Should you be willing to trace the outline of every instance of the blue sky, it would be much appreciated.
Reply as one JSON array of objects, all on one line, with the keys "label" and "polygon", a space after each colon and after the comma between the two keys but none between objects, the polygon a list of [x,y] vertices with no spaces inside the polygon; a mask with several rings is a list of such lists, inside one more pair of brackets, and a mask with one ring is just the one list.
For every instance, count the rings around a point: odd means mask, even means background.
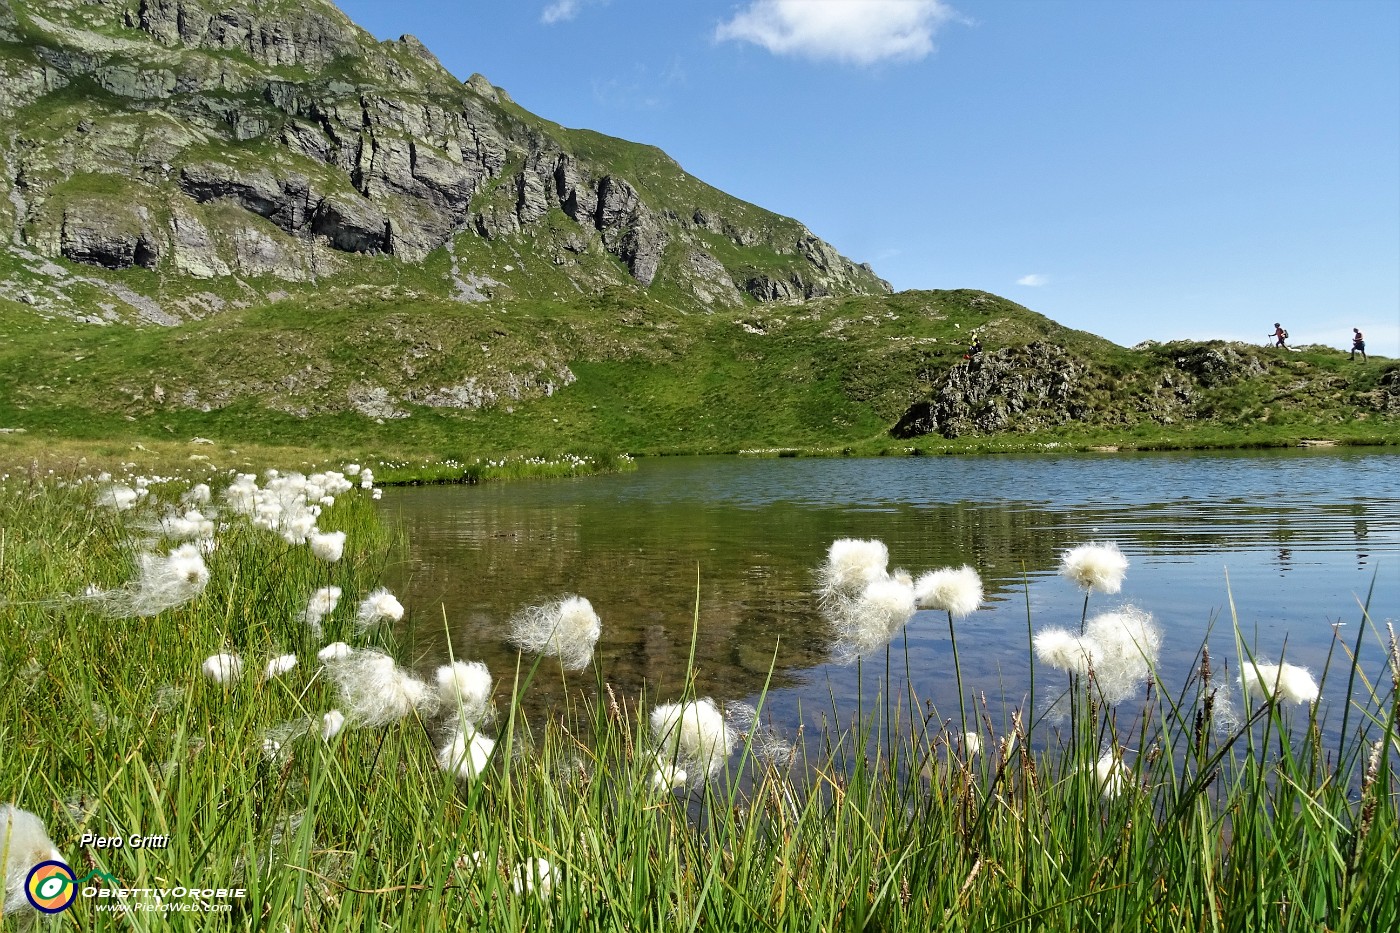
[{"label": "blue sky", "polygon": [[1228,338],[1260,343],[1279,320],[1297,342],[1348,346],[1352,326],[1363,328],[1371,352],[1400,357],[1400,2],[1217,0],[1199,2],[1007,0],[418,0],[340,0],[346,14],[381,39],[415,34],[461,79],[479,71],[533,112],[556,122],[656,145],[705,182],[769,209],[796,217],[851,258],[868,262],[897,289],[970,287],[996,292],[1066,324],[1130,345],[1145,339]]}]

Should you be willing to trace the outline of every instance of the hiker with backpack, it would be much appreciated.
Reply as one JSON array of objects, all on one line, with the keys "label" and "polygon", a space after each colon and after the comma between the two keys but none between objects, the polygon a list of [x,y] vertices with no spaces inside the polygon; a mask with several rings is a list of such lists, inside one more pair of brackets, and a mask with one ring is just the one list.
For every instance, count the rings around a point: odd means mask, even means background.
[{"label": "hiker with backpack", "polygon": [[1289,336],[1287,332],[1277,321],[1274,325],[1274,332],[1270,336],[1275,337],[1275,346],[1281,348],[1288,349],[1286,342]]}]

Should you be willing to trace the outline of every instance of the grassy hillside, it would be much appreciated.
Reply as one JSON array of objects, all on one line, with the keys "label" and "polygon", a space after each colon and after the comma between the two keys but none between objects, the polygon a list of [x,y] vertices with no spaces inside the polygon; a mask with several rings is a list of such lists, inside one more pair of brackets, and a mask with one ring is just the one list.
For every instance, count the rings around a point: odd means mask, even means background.
[{"label": "grassy hillside", "polygon": [[[1201,344],[1149,345],[1132,351],[1063,326],[1004,299],[976,291],[931,291],[697,312],[627,285],[556,299],[548,277],[493,266],[510,284],[511,298],[467,306],[427,293],[446,257],[439,255],[408,277],[384,264],[384,278],[299,293],[273,304],[231,309],[175,328],[108,326],[40,319],[28,308],[0,305],[0,427],[25,431],[0,436],[11,461],[62,440],[186,443],[197,436],[235,447],[251,444],[445,459],[594,450],[658,453],[790,449],[861,453],[1063,445],[1182,446],[1295,443],[1306,437],[1381,444],[1396,440],[1397,366],[1379,358],[1364,366],[1327,347],[1286,354],[1266,348]],[[1018,408],[998,430],[893,438],[890,431],[919,400],[949,393],[948,380],[975,378],[981,369],[962,355],[974,328],[983,336],[987,361],[1006,355],[1005,372],[986,384],[981,406]],[[1028,405],[1015,400],[1021,382],[1052,366],[1078,372],[1074,402]]]}]

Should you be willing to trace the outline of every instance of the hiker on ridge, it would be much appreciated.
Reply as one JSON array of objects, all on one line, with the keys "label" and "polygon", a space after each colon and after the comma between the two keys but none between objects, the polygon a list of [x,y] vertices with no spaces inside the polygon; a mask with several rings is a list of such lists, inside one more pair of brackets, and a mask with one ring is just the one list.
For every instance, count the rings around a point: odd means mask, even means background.
[{"label": "hiker on ridge", "polygon": [[1353,335],[1351,355],[1353,362],[1358,351],[1362,356],[1363,363],[1367,362],[1367,358],[1365,350],[1364,334],[1357,328],[1353,328]]},{"label": "hiker on ridge", "polygon": [[1277,321],[1274,325],[1274,332],[1270,335],[1276,339],[1275,346],[1281,348],[1287,349],[1286,341],[1288,338],[1288,333]]}]

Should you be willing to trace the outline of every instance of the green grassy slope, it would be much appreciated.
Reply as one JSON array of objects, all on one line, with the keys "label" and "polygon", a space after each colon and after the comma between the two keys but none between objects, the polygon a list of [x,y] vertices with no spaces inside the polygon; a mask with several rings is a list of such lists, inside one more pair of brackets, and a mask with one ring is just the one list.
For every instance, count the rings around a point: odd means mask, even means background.
[{"label": "green grassy slope", "polygon": [[[173,328],[96,327],[62,320],[42,321],[26,308],[0,305],[0,427],[24,428],[30,444],[44,438],[185,440],[198,435],[227,442],[415,452],[442,457],[600,449],[653,453],[783,448],[858,452],[947,446],[939,435],[895,442],[888,432],[908,408],[972,365],[962,358],[968,334],[979,329],[990,356],[1030,345],[1054,347],[1078,368],[1086,415],[1013,421],[998,436],[1145,446],[1291,442],[1310,436],[1383,443],[1396,438],[1396,364],[1377,359],[1364,367],[1325,347],[1284,355],[1263,348],[1233,347],[1232,354],[1259,370],[1212,379],[1191,374],[1183,363],[1220,345],[1152,345],[1132,351],[1060,325],[1006,300],[976,291],[928,291],[698,313],[623,286],[567,300],[539,296],[549,283],[520,281],[511,300],[462,306],[403,284],[305,291],[278,303],[232,310]],[[473,409],[425,404],[436,390],[459,385],[494,386],[496,397]],[[1163,379],[1189,388],[1190,403],[1160,408]],[[354,407],[372,388],[385,407],[367,413]],[[974,430],[957,439],[963,447],[990,442]]]}]

